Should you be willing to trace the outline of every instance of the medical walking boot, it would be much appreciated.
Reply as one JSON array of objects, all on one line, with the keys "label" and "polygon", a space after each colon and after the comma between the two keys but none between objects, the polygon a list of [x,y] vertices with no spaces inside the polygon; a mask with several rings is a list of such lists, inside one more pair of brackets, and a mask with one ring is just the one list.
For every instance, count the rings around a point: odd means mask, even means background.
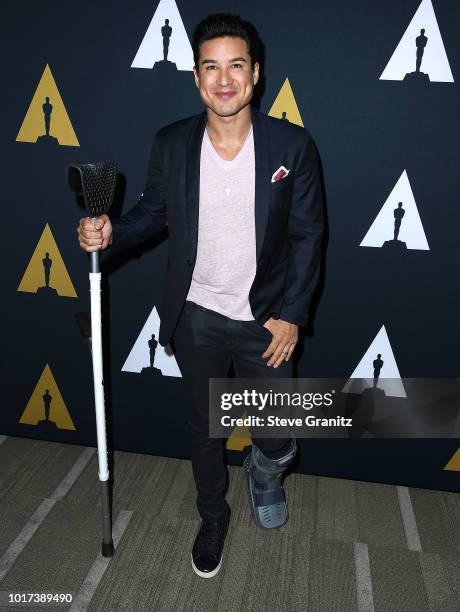
[{"label": "medical walking boot", "polygon": [[265,456],[257,446],[253,443],[251,451],[245,458],[243,466],[247,482],[248,493],[253,517],[257,527],[268,529],[280,527],[288,521],[288,513],[282,481],[283,472],[293,460],[297,449],[296,439],[291,438],[288,450],[280,458],[274,459]]}]

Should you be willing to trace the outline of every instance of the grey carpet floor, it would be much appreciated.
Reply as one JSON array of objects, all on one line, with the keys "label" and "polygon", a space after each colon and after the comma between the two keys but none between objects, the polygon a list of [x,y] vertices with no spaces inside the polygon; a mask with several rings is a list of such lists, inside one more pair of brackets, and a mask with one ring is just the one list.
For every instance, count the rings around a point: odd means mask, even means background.
[{"label": "grey carpet floor", "polygon": [[[190,461],[123,452],[114,452],[114,500],[113,515],[116,555],[108,560],[100,556],[101,512],[95,449],[7,436],[0,445],[0,593],[3,604],[9,592],[72,593],[73,605],[54,607],[46,604],[41,610],[137,611],[234,611],[387,612],[460,611],[460,494],[295,474],[284,480],[291,520],[282,528],[271,531],[258,529],[252,522],[241,467],[229,466],[230,485],[227,497],[233,511],[225,545],[222,569],[214,579],[203,579],[195,575],[190,565],[190,551],[200,522],[195,507],[195,490]],[[2,610],[30,610],[37,606],[3,606]]]}]

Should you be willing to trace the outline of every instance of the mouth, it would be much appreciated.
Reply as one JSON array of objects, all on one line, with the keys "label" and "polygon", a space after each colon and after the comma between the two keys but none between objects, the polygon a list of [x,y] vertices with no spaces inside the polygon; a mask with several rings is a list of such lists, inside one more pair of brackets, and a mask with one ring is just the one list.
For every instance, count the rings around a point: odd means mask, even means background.
[{"label": "mouth", "polygon": [[229,92],[216,92],[216,96],[222,100],[228,100],[234,96],[235,94],[236,96],[236,92],[232,91],[227,91]]}]

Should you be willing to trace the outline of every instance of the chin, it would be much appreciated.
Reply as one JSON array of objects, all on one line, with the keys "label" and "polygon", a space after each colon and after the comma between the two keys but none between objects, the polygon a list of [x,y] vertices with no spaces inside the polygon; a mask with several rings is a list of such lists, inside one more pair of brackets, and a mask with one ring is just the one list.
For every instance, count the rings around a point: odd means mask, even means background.
[{"label": "chin", "polygon": [[210,107],[218,116],[225,117],[236,115],[239,112],[249,103],[249,101],[243,104],[233,105],[230,107],[224,107],[214,106],[214,105]]},{"label": "chin", "polygon": [[236,109],[215,109],[214,112],[218,115],[222,117],[226,117],[235,115],[239,112],[240,108]]}]

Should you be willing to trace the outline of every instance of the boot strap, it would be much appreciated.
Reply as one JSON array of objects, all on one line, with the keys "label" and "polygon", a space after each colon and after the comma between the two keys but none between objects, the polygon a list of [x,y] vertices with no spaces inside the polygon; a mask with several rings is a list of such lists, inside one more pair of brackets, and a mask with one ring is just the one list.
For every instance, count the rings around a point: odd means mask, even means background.
[{"label": "boot strap", "polygon": [[[297,446],[294,437],[291,441],[291,447],[285,455],[277,459],[273,459],[266,457],[260,449],[255,445],[253,445],[252,452],[252,456],[256,467],[263,473],[273,475],[282,473],[292,461],[297,451]],[[259,459],[258,452],[261,456],[261,462]]]},{"label": "boot strap", "polygon": [[281,503],[285,501],[285,497],[283,488],[282,487],[261,493],[259,493],[256,491],[253,492],[254,499],[256,506],[260,507],[263,506],[269,506],[274,504]]}]

